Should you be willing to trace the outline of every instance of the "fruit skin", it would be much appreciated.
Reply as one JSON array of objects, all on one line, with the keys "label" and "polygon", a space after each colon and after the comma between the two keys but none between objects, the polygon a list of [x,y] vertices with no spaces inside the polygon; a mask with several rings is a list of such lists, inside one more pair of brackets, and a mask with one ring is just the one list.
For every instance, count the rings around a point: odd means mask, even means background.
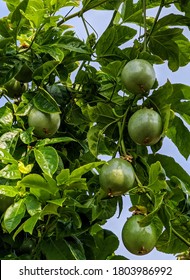
[{"label": "fruit skin", "polygon": [[136,144],[148,146],[149,145],[153,145],[157,143],[160,140],[162,132],[162,120],[160,114],[155,111],[152,109],[144,108],[135,112],[130,118],[128,124],[128,131],[129,135],[131,138]]},{"label": "fruit skin", "polygon": [[24,84],[18,81],[14,78],[12,79],[4,85],[5,90],[4,93],[4,94],[13,99],[13,98],[17,98],[21,96],[23,92],[25,92],[26,91],[28,87],[27,84]]},{"label": "fruit skin", "polygon": [[35,248],[36,245],[34,240],[30,238],[26,238],[28,239],[24,239],[24,240],[20,247],[20,252],[27,254],[31,253]]},{"label": "fruit skin", "polygon": [[120,158],[114,158],[107,162],[107,164],[103,165],[103,166],[100,171],[99,178],[100,187],[109,195],[112,196],[118,196],[123,194],[130,190],[133,186],[135,181],[135,173],[133,168],[131,164],[127,161]]},{"label": "fruit skin", "polygon": [[121,80],[125,86],[128,91],[135,94],[141,94],[145,93],[150,90],[153,86],[156,78],[155,72],[153,67],[148,61],[141,59],[135,59],[130,61],[124,66],[124,67],[121,73]]},{"label": "fruit skin", "polygon": [[58,113],[50,113],[52,114],[42,112],[37,109],[34,106],[30,111],[28,117],[28,123],[29,127],[34,127],[34,133],[37,137],[42,138],[49,138],[53,136],[57,131],[59,129],[60,123],[60,114]]},{"label": "fruit skin", "polygon": [[128,218],[123,227],[122,232],[122,240],[124,245],[129,252],[136,255],[143,255],[147,254],[152,251],[156,244],[157,240],[157,234],[155,226],[152,224],[147,225],[149,226],[142,227],[140,226],[139,221],[143,219],[144,217],[145,216],[138,214],[140,215],[134,215],[129,218]]}]

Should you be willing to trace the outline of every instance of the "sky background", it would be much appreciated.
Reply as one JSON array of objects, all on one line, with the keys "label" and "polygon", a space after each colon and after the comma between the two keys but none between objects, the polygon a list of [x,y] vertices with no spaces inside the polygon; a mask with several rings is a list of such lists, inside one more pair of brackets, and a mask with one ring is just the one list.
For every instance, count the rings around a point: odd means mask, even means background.
[{"label": "sky background", "polygon": [[[189,72],[190,74],[190,65],[179,69],[177,72],[173,72],[168,69],[167,65],[158,65],[154,67],[156,72],[156,76],[159,82],[159,86],[165,84],[168,78],[171,83],[180,83],[190,85]],[[94,11],[85,13],[84,18],[90,23],[100,36],[109,22],[113,13],[109,11]],[[117,214],[111,219],[106,223],[105,228],[112,230],[120,239],[121,235],[121,231],[123,226],[127,218],[132,214],[128,210],[131,205],[130,201],[127,195],[123,198],[124,203],[124,207],[121,215],[119,219],[117,218]],[[189,173],[189,168],[190,162],[189,158],[187,161],[183,158],[174,145],[169,139],[165,137],[162,148],[159,151],[159,153],[174,157],[179,164]],[[175,259],[173,255],[164,254],[155,250],[147,255],[139,257],[131,254],[127,251],[121,242],[120,246],[116,253],[123,255],[128,258],[134,260],[164,260],[162,259],[169,260]],[[74,28],[79,38],[84,39],[86,38],[86,33],[82,21],[78,18],[72,20],[67,22],[67,24],[70,24],[76,28]],[[0,0],[0,18],[9,14],[4,1]],[[176,10],[174,8],[165,10],[161,15],[162,16],[168,13],[175,13]],[[151,9],[148,13],[148,15],[154,16],[158,9]],[[187,30],[184,30],[185,34],[190,40],[190,32]],[[65,15],[70,8],[66,9],[62,9],[62,15]],[[0,107],[4,104],[5,100],[3,97],[0,101]],[[89,28],[90,33],[94,31]]]}]

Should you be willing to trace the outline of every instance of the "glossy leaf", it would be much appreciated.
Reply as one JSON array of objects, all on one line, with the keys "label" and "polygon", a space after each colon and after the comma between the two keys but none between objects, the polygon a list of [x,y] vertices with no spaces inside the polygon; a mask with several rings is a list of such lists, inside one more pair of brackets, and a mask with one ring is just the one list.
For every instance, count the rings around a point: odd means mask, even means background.
[{"label": "glossy leaf", "polygon": [[41,204],[37,199],[37,198],[31,195],[28,195],[25,199],[25,203],[27,211],[31,216],[35,215],[35,214],[40,212],[42,208],[41,209]]},{"label": "glossy leaf", "polygon": [[1,159],[2,163],[6,164],[7,163],[12,163],[16,164],[17,162],[7,150],[3,149],[0,148],[0,161]]},{"label": "glossy leaf", "polygon": [[14,164],[9,164],[5,166],[5,167],[0,170],[0,177],[2,178],[9,179],[13,180],[22,178],[21,177],[21,174],[18,167],[18,164],[12,163]]},{"label": "glossy leaf", "polygon": [[59,61],[52,60],[52,61],[45,62],[45,63],[35,70],[33,74],[33,78],[39,86],[40,84],[41,86],[42,81],[47,80],[45,79],[49,78],[49,75],[55,70],[59,63]]},{"label": "glossy leaf", "polygon": [[8,152],[12,154],[14,153],[21,130],[19,129],[15,129],[5,133],[0,137],[0,148],[3,149],[7,150]]},{"label": "glossy leaf", "polygon": [[14,197],[18,194],[18,190],[12,186],[4,185],[0,185],[0,195],[2,195],[10,197]]},{"label": "glossy leaf", "polygon": [[9,207],[6,211],[4,217],[4,225],[7,231],[10,233],[18,226],[25,214],[26,208],[23,199],[20,199]]},{"label": "glossy leaf", "polygon": [[169,129],[168,127],[167,135],[177,147],[179,151],[186,159],[189,157],[190,153],[190,136],[188,128],[185,126],[183,122],[179,117],[175,116],[175,117],[170,124]]},{"label": "glossy leaf", "polygon": [[179,178],[190,187],[190,177],[188,173],[180,166],[180,164],[175,161],[175,159],[169,156],[164,155],[160,154],[156,154],[154,155],[149,155],[148,158],[148,162],[151,163],[158,161],[161,163],[165,171],[167,176],[170,178],[173,176],[175,176]]},{"label": "glossy leaf", "polygon": [[33,188],[39,190],[41,189],[44,190],[49,193],[54,194],[55,192],[54,186],[53,189],[48,183],[41,175],[32,173],[34,174],[31,174],[27,175],[20,181],[20,185],[21,185],[26,188]]},{"label": "glossy leaf", "polygon": [[23,230],[26,232],[30,233],[32,236],[33,232],[34,228],[35,228],[36,224],[38,221],[40,217],[40,213],[37,213],[35,214],[26,220],[23,225]]},{"label": "glossy leaf", "polygon": [[96,168],[99,166],[104,164],[106,162],[102,161],[98,161],[100,162],[95,162],[89,163],[85,165],[81,166],[78,168],[76,168],[73,172],[72,170],[71,177],[79,177],[79,178],[86,173],[90,171],[94,171],[92,170]]},{"label": "glossy leaf", "polygon": [[11,128],[13,123],[13,115],[12,110],[5,106],[4,106],[0,108],[0,130],[1,134],[3,132],[10,131]]},{"label": "glossy leaf", "polygon": [[43,171],[44,173],[50,175],[48,176],[52,176],[56,171],[58,167],[59,160],[58,155],[56,151],[53,147],[48,146],[44,147],[43,146],[36,149],[34,150],[35,158],[38,163],[40,167]]}]

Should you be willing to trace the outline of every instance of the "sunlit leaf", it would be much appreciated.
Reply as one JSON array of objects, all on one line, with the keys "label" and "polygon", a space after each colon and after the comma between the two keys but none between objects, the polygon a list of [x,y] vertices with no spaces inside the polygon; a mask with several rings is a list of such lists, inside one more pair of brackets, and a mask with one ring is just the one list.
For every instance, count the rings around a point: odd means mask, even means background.
[{"label": "sunlit leaf", "polygon": [[4,217],[4,225],[7,231],[10,233],[18,226],[25,214],[26,208],[24,203],[24,199],[21,199],[19,200],[10,206],[9,207],[6,211]]},{"label": "sunlit leaf", "polygon": [[58,167],[58,164],[59,160],[58,155],[56,151],[53,147],[48,146],[44,147],[43,146],[36,149],[34,150],[35,158],[38,163],[40,167],[43,171],[44,173],[50,175],[48,176],[52,176],[56,171]]}]

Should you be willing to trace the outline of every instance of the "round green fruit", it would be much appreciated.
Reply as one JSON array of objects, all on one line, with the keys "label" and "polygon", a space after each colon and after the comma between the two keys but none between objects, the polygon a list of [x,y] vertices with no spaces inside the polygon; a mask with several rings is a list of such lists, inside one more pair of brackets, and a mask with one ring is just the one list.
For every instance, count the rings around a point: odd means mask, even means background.
[{"label": "round green fruit", "polygon": [[32,71],[27,64],[24,64],[18,73],[16,74],[15,79],[20,82],[25,83],[27,83],[31,81],[32,80],[32,76],[33,72]]},{"label": "round green fruit", "polygon": [[35,245],[36,245],[34,240],[30,238],[26,238],[28,239],[24,239],[24,240],[20,247],[20,252],[25,253],[30,253],[35,249]]},{"label": "round green fruit", "polygon": [[24,84],[18,81],[14,78],[12,79],[4,85],[5,91],[4,90],[5,95],[9,96],[7,97],[14,99],[12,98],[17,98],[21,96],[27,89],[28,88],[27,84]]},{"label": "round green fruit", "polygon": [[33,107],[30,111],[28,117],[28,123],[29,127],[34,127],[34,133],[37,137],[42,138],[49,138],[53,136],[57,131],[59,129],[60,123],[60,114],[58,113],[45,113]]},{"label": "round green fruit", "polygon": [[121,74],[121,79],[127,90],[135,94],[141,94],[148,92],[153,86],[155,82],[156,77],[155,72],[153,67],[148,61],[141,59],[136,59],[129,61],[124,67]]},{"label": "round green fruit", "polygon": [[13,204],[14,200],[14,198],[12,197],[8,197],[2,194],[0,196],[0,213],[4,213],[11,204]]},{"label": "round green fruit", "polygon": [[129,218],[128,218],[123,227],[122,232],[122,240],[125,247],[130,253],[137,255],[143,255],[147,254],[152,251],[156,244],[157,240],[157,235],[155,226],[152,224],[147,225],[149,226],[142,227],[140,226],[139,221],[143,219],[145,217],[142,215],[134,215]]},{"label": "round green fruit", "polygon": [[155,144],[160,140],[162,132],[162,120],[160,114],[155,111],[152,109],[144,108],[135,112],[130,118],[128,124],[128,131],[129,135],[133,141],[137,144],[142,145],[146,145],[146,146]]},{"label": "round green fruit", "polygon": [[101,169],[99,176],[99,180],[100,186],[108,195],[113,196],[118,196],[123,194],[130,190],[133,186],[135,181],[135,173],[131,163],[123,159],[119,158],[114,158],[107,162]]}]

